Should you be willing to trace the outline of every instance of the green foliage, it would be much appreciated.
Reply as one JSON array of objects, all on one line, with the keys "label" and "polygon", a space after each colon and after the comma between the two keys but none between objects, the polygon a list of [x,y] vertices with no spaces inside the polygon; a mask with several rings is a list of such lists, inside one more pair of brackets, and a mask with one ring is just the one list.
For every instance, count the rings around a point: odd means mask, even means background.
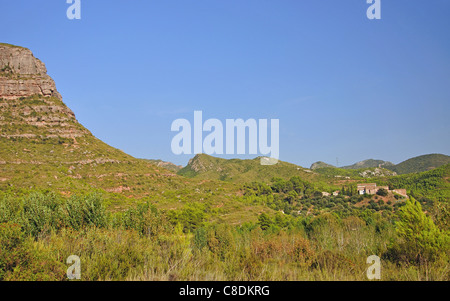
[{"label": "green foliage", "polygon": [[65,200],[53,193],[44,194],[36,192],[24,197],[20,201],[14,200],[10,197],[5,197],[0,200],[0,222],[14,222],[20,224],[25,232],[35,237],[39,235],[47,233],[53,229],[57,230],[67,226],[76,229],[89,226],[105,227],[107,222],[107,215],[102,204],[101,196],[94,194],[80,197],[74,196],[67,200]]},{"label": "green foliage", "polygon": [[402,188],[407,189],[408,193],[417,199],[427,198],[433,200],[446,201],[450,201],[450,185],[448,178],[450,175],[450,163],[433,170],[416,174],[408,174],[392,177],[380,183],[389,185],[390,189]]},{"label": "green foliage", "polygon": [[378,189],[378,190],[376,194],[380,196],[387,196],[388,194],[388,190],[384,189],[385,188],[382,188]]},{"label": "green foliage", "polygon": [[213,180],[219,180],[236,183],[250,183],[255,181],[269,183],[275,177],[287,180],[295,176],[299,176],[304,179],[309,180],[319,180],[322,178],[314,173],[307,172],[301,167],[287,162],[279,161],[274,165],[261,165],[259,157],[254,159],[248,160],[233,159],[228,160],[211,156],[204,154],[198,154],[191,160],[188,165],[180,170],[178,174],[186,177]]},{"label": "green foliage", "polygon": [[172,211],[169,212],[169,220],[174,224],[180,224],[182,227],[185,233],[194,231],[196,229],[204,225],[206,215],[204,211],[205,209],[199,204],[191,204],[180,210]]},{"label": "green foliage", "polygon": [[66,201],[66,203],[62,206],[62,210],[63,218],[67,226],[71,227],[77,230],[87,226],[105,227],[107,222],[107,216],[104,208],[101,201],[101,196],[96,194],[92,194],[84,197],[73,197]]},{"label": "green foliage", "polygon": [[24,240],[24,236],[19,225],[10,223],[2,223],[0,226],[0,280],[3,280],[6,274],[13,271],[16,267],[20,265],[26,255],[26,253],[22,246]]},{"label": "green foliage", "polygon": [[64,280],[64,265],[60,262],[56,261],[45,252],[36,250],[31,246],[32,242],[28,240],[19,225],[11,223],[2,223],[0,226],[0,280],[9,280],[16,281],[25,280],[32,281],[41,280],[45,281],[52,280]]},{"label": "green foliage", "polygon": [[443,165],[450,164],[450,156],[445,155],[441,154],[427,154],[429,155],[424,155],[412,158],[402,162],[396,165],[391,167],[386,167],[388,168],[398,173],[398,174],[417,173],[426,171],[443,166]]},{"label": "green foliage", "polygon": [[[261,213],[257,224],[247,223],[241,226],[233,226],[221,223],[211,224],[193,222],[197,213],[210,210],[205,206],[191,205],[167,212],[158,210],[148,202],[139,204],[124,211],[104,215],[96,204],[99,197],[94,195],[76,196],[69,200],[60,199],[51,194],[34,194],[15,202],[9,197],[0,198],[1,214],[22,223],[0,223],[0,280],[65,280],[65,259],[74,253],[82,258],[82,280],[300,280],[332,280],[340,279],[365,280],[365,258],[370,254],[392,255],[392,250],[387,248],[389,242],[403,242],[402,234],[395,231],[389,217],[368,209],[357,211],[353,215],[347,216],[335,213],[327,213],[312,217],[293,216],[279,212],[275,214]],[[390,256],[383,264],[383,277],[390,279],[409,279],[405,271],[393,265],[404,260],[399,257]],[[417,267],[416,276],[426,275],[434,279],[449,280],[448,275],[440,272],[446,265],[440,261],[433,263],[434,270],[421,271],[423,263],[414,261],[413,269]],[[33,219],[23,219],[25,212],[39,212],[47,218],[35,223],[36,228],[28,227]],[[78,213],[69,219],[64,211],[68,208],[82,208],[73,210]],[[431,233],[435,230],[425,219],[419,218]],[[431,250],[440,250],[441,246],[432,244]],[[407,221],[419,224],[415,218]]]},{"label": "green foliage", "polygon": [[401,241],[392,246],[392,254],[402,260],[421,262],[435,261],[443,257],[447,258],[450,250],[450,232],[440,230],[434,223],[431,218],[427,216],[422,210],[420,203],[413,198],[407,201],[405,206],[402,207],[398,213],[399,220],[396,224],[396,229]]},{"label": "green foliage", "polygon": [[263,213],[258,217],[258,223],[260,226],[262,230],[267,230],[272,224],[272,222],[270,218],[267,214]]},{"label": "green foliage", "polygon": [[194,247],[198,250],[201,250],[207,246],[208,242],[207,232],[206,228],[202,227],[197,229],[194,231],[193,243]]}]

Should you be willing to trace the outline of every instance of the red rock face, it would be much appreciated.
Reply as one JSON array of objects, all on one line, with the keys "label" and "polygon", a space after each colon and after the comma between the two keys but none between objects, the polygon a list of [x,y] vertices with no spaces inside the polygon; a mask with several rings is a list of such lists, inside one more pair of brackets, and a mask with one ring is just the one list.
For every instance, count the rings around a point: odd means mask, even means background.
[{"label": "red rock face", "polygon": [[9,99],[32,96],[32,95],[53,96],[62,99],[61,95],[57,91],[54,81],[51,77],[47,75],[47,71],[45,65],[41,61],[34,57],[31,51],[25,48],[2,44],[0,44],[0,98]]}]

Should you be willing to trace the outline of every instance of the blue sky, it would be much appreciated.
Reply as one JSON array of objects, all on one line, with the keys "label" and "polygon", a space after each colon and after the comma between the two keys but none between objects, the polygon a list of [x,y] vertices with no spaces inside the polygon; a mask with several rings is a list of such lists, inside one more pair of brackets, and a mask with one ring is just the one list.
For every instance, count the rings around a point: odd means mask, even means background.
[{"label": "blue sky", "polygon": [[66,10],[69,6],[65,0],[40,1],[30,0],[0,1],[0,41],[30,48],[45,64],[65,102],[75,113],[78,120],[100,139],[136,157],[161,159],[184,165],[191,156],[171,154],[171,141],[175,133],[170,131],[171,122],[178,118],[193,120],[193,110],[202,110],[204,118],[280,119],[280,159],[307,167],[318,160],[342,166],[370,158],[387,160],[397,163],[414,156],[430,153],[450,154],[449,130],[450,82],[450,0],[382,0],[382,20],[368,20],[365,13],[369,6],[365,0],[161,0],[133,1],[81,0],[82,20],[67,20]]}]

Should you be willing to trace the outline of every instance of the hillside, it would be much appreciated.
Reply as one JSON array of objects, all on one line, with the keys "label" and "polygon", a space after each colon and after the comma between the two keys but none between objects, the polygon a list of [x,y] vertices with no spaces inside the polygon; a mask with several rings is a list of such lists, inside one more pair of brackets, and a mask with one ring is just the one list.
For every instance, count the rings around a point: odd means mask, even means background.
[{"label": "hillside", "polygon": [[419,200],[427,202],[431,200],[430,205],[435,201],[450,202],[450,164],[447,164],[431,170],[418,173],[410,173],[384,178],[373,179],[380,186],[386,185],[393,189],[406,189],[408,194]]},{"label": "hillside", "polygon": [[[394,164],[388,161],[379,160],[371,159],[367,159],[348,166],[338,167],[341,169],[359,169],[374,168],[378,167],[381,168],[386,168],[390,166],[394,166]],[[335,166],[321,161],[317,162],[313,163],[310,168],[312,170],[323,168],[339,168]]]},{"label": "hillside", "polygon": [[343,169],[356,169],[369,168],[373,168],[380,167],[387,168],[394,165],[392,162],[380,160],[368,159],[356,163],[352,165],[340,167]]},{"label": "hillside", "polygon": [[294,176],[299,176],[306,180],[316,180],[320,177],[317,174],[297,165],[281,161],[274,165],[260,165],[260,158],[244,160],[238,159],[231,159],[229,160],[215,157],[204,154],[198,154],[189,161],[188,165],[179,171],[178,174],[188,177],[204,179],[210,179],[226,181],[238,183],[246,183],[255,181],[266,182],[270,182],[272,178],[277,177],[288,179]]},{"label": "hillside", "polygon": [[78,122],[73,112],[64,104],[62,96],[58,92],[54,81],[48,76],[45,65],[27,49],[6,44],[0,44],[0,194],[26,195],[31,191],[51,191],[65,197],[89,193],[97,191],[104,195],[107,208],[118,211],[128,208],[138,202],[150,201],[159,208],[169,210],[182,209],[196,201],[198,206],[208,212],[208,219],[213,220],[221,219],[231,222],[243,222],[256,219],[259,213],[270,210],[259,205],[250,206],[232,202],[239,194],[239,185],[228,183],[197,179],[188,179],[175,173],[178,167],[159,160],[147,160],[135,158],[105,143],[93,136],[91,132]]},{"label": "hillside", "polygon": [[142,159],[144,160],[154,164],[159,167],[162,167],[168,170],[172,171],[176,173],[177,172],[183,168],[183,166],[177,165],[171,162],[167,162],[159,159]]},{"label": "hillside", "polygon": [[[142,189],[156,189],[159,182],[165,182],[164,178],[176,176],[168,170],[158,168],[152,164],[134,158],[104,143],[96,138],[76,120],[74,113],[64,104],[54,82],[48,75],[44,64],[33,56],[29,49],[1,44],[0,49],[0,167],[1,176],[0,188],[12,187],[32,189],[36,187],[56,189],[62,191],[84,191],[94,188],[100,188],[108,192],[128,192],[133,195]],[[137,185],[137,178],[148,178],[141,181],[141,185]]]},{"label": "hillside", "polygon": [[391,170],[384,168],[374,167],[370,168],[352,169],[346,169],[334,167],[321,167],[323,168],[314,169],[316,173],[327,176],[332,176],[336,178],[357,179],[394,176],[398,174]]},{"label": "hillside", "polygon": [[310,167],[311,170],[314,170],[322,168],[334,168],[336,167],[332,165],[321,161],[320,161],[313,163]]},{"label": "hillside", "polygon": [[411,158],[398,164],[394,166],[385,167],[392,170],[399,174],[416,173],[431,170],[450,163],[450,156],[442,154],[427,154],[429,155],[424,155]]}]

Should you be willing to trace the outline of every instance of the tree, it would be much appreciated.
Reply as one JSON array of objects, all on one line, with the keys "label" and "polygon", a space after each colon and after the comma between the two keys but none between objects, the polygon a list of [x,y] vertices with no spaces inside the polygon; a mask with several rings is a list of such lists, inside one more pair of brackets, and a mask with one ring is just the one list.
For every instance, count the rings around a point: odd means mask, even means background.
[{"label": "tree", "polygon": [[272,181],[273,182],[272,187],[271,187],[273,191],[278,192],[283,192],[285,188],[285,181],[281,178],[273,178]]},{"label": "tree", "polygon": [[285,199],[286,200],[290,203],[288,204],[293,204],[294,201],[298,198],[298,194],[294,191],[296,190],[291,190],[293,191],[290,191],[287,195]]},{"label": "tree", "polygon": [[405,205],[399,210],[398,215],[399,220],[396,224],[396,230],[401,240],[399,244],[394,247],[397,257],[403,258],[409,261],[423,262],[434,261],[441,257],[446,257],[450,249],[450,236],[448,231],[441,231],[434,223],[431,218],[426,215],[422,210],[420,203],[411,197],[411,200],[407,200]]},{"label": "tree", "polygon": [[386,189],[382,188],[380,188],[376,193],[377,195],[382,196],[386,196],[388,195],[388,191]]},{"label": "tree", "polygon": [[262,213],[258,218],[258,222],[262,230],[265,230],[269,228],[272,224],[272,222],[270,218],[266,213]]}]

